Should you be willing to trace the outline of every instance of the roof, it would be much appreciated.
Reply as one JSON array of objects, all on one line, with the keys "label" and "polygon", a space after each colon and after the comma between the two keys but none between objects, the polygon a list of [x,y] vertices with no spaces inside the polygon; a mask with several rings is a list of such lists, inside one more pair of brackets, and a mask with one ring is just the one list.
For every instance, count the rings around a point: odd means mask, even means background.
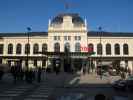
[{"label": "roof", "polygon": [[77,13],[61,13],[57,15],[58,17],[69,16],[76,17],[80,15]]},{"label": "roof", "polygon": [[[133,37],[133,33],[125,32],[104,32],[94,31],[90,31],[86,34],[90,37],[100,37],[98,36],[107,37]],[[27,33],[0,33],[0,37],[24,37],[28,35]],[[30,32],[29,35],[32,36],[48,36],[48,32]]]},{"label": "roof", "polygon": [[60,14],[59,14],[53,18],[51,23],[54,24],[59,24],[63,23],[63,17],[66,16],[71,16],[72,18],[72,22],[75,24],[84,24],[84,20],[82,19],[78,13],[62,13]]},{"label": "roof", "polygon": [[103,32],[95,31],[90,31],[86,34],[90,37],[100,37],[98,36],[107,37],[133,37],[133,33],[125,32],[109,32],[101,31]]},{"label": "roof", "polygon": [[[27,33],[0,33],[0,37],[24,37],[28,35]],[[29,32],[29,36],[48,36],[48,32]]]}]

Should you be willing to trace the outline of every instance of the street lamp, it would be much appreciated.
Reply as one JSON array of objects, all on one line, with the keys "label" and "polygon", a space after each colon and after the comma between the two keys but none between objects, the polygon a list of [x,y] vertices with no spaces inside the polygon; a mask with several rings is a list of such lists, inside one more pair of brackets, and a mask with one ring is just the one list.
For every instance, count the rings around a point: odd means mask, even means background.
[{"label": "street lamp", "polygon": [[27,27],[27,49],[26,47],[27,51],[27,71],[29,68],[29,62],[28,64],[29,60],[29,52],[30,48],[29,41],[29,33],[31,32],[31,28],[29,27]]},{"label": "street lamp", "polygon": [[101,40],[102,34],[102,27],[97,28],[99,29],[99,35],[100,39],[99,37],[100,41],[99,40],[100,44],[100,59],[99,57],[100,63],[100,77],[102,80],[102,60],[101,62],[102,58],[102,43],[101,45],[102,39]]}]

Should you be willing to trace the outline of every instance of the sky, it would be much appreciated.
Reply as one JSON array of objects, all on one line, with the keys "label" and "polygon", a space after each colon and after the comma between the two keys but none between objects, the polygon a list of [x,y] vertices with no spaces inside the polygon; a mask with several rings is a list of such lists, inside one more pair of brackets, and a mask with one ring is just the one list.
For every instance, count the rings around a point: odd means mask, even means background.
[{"label": "sky", "polygon": [[[0,33],[6,33],[27,32],[26,27],[31,27],[32,31],[36,32],[38,31],[42,31],[47,32],[48,24],[48,20],[52,18],[60,13],[79,13],[82,18],[86,18],[87,20],[88,27],[88,31],[98,31],[98,26],[102,27],[103,31],[114,32],[133,32],[133,0],[0,0]],[[71,4],[69,9],[65,9],[64,5],[66,1],[67,3]]]}]

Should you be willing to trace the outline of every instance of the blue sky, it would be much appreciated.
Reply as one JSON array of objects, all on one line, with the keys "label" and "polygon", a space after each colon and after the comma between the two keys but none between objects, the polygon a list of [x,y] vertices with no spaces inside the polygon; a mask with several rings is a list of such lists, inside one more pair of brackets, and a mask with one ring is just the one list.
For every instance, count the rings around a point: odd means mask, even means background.
[{"label": "blue sky", "polygon": [[101,26],[102,27],[104,31],[119,32],[133,32],[133,0],[64,0],[74,6],[67,10],[68,11],[65,10],[63,0],[0,0],[0,32],[5,32],[3,33],[10,32],[26,32],[26,27],[31,27],[33,32],[34,31],[47,31],[48,21],[49,18],[52,18],[59,13],[64,12],[74,12],[79,13],[82,17],[87,19],[88,26],[88,30],[92,31],[97,31],[99,26]]}]

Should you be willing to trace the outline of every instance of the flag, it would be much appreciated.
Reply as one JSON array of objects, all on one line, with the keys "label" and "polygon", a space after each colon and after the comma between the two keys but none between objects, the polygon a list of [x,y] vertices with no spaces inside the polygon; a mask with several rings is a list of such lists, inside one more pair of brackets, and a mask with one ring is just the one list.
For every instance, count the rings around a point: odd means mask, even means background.
[{"label": "flag", "polygon": [[28,29],[26,30],[31,31],[31,28],[29,27],[26,28]]}]

